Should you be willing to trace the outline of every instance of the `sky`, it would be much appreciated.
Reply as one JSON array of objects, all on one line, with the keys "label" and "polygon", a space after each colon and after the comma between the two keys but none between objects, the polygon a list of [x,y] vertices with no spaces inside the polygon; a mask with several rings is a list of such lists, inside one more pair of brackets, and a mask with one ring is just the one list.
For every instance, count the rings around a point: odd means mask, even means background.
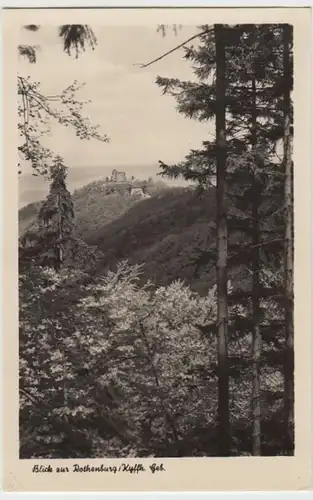
[{"label": "sky", "polygon": [[134,64],[149,62],[195,34],[197,30],[196,26],[183,26],[177,35],[169,28],[165,37],[157,32],[157,26],[138,26],[124,27],[92,26],[98,40],[98,44],[95,50],[87,49],[78,59],[65,54],[55,26],[42,26],[38,32],[21,31],[20,43],[40,45],[37,62],[33,65],[21,58],[19,64],[19,73],[41,82],[42,94],[57,94],[75,80],[86,83],[85,87],[79,92],[78,97],[84,100],[89,99],[93,102],[85,106],[85,112],[110,138],[110,144],[94,141],[82,141],[76,137],[74,132],[59,125],[53,127],[51,137],[46,137],[46,145],[62,156],[68,166],[72,168],[92,166],[125,166],[134,171],[142,165],[155,170],[159,159],[169,164],[182,160],[189,150],[200,146],[202,141],[207,139],[212,126],[207,124],[200,124],[184,117],[177,112],[175,99],[169,96],[163,96],[161,90],[155,83],[157,75],[188,80],[194,79],[189,62],[182,59],[183,51],[179,50],[147,68],[142,69]]}]

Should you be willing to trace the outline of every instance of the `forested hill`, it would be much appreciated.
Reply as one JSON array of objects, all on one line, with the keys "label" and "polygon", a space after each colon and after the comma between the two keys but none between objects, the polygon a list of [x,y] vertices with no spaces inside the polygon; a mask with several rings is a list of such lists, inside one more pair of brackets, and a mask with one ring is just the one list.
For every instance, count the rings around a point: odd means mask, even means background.
[{"label": "forested hill", "polygon": [[[143,263],[143,278],[150,278],[158,284],[167,284],[176,279],[182,278],[191,284],[197,284],[196,289],[200,292],[203,280],[207,289],[207,272],[213,279],[212,270],[201,269],[199,277],[197,270],[197,257],[203,248],[207,248],[209,235],[208,226],[214,217],[215,205],[214,189],[201,195],[197,195],[194,190],[187,188],[168,188],[160,182],[149,187],[150,198],[141,200],[135,197],[126,196],[122,186],[116,185],[114,192],[105,192],[103,182],[99,181],[89,184],[73,193],[75,212],[75,233],[86,242],[97,246],[104,253],[104,259],[98,270],[99,274],[115,267],[116,262],[122,259],[128,259],[130,263]],[[21,235],[30,229],[36,218],[40,203],[31,203],[19,211],[19,231]],[[213,246],[216,240],[212,235]]]},{"label": "forested hill", "polygon": [[208,228],[214,218],[215,206],[215,199],[214,190],[199,196],[192,190],[181,188],[174,188],[162,192],[129,208],[123,215],[107,225],[101,227],[101,222],[98,227],[80,234],[86,242],[96,246],[105,254],[103,266],[99,271],[104,272],[108,267],[112,268],[119,260],[128,259],[131,264],[142,263],[143,280],[149,279],[158,285],[166,285],[177,279],[183,279],[199,292],[203,289],[207,290],[208,285],[215,276],[215,269],[198,268],[199,260],[202,251],[215,244],[215,236],[213,231],[210,239],[210,232]]},{"label": "forested hill", "polygon": [[[100,180],[96,180],[76,190],[72,194],[75,209],[76,227],[80,234],[90,230],[94,227],[96,229],[120,216],[132,205],[139,200],[134,196],[127,196],[126,192],[128,185],[127,183],[110,183]],[[41,202],[42,201],[36,201],[25,206],[19,210],[19,233],[21,237],[32,225],[36,218]],[[148,194],[152,196],[158,192],[167,188],[167,185],[161,181],[149,183],[145,181],[138,181],[135,185],[146,185]]]},{"label": "forested hill", "polygon": [[[151,198],[142,200],[125,195],[121,186],[111,193],[105,192],[101,181],[91,183],[75,192],[73,196],[75,211],[75,234],[89,244],[94,245],[102,251],[104,256],[96,270],[100,275],[110,269],[114,269],[117,262],[127,258],[130,264],[143,264],[142,271],[143,281],[149,279],[157,285],[166,285],[177,279],[182,279],[196,291],[204,295],[215,282],[215,258],[203,258],[204,252],[215,249],[214,215],[215,211],[215,192],[214,187],[200,195],[190,188],[167,188],[160,184],[150,190]],[[40,203],[32,203],[19,211],[20,235],[33,225]]]}]

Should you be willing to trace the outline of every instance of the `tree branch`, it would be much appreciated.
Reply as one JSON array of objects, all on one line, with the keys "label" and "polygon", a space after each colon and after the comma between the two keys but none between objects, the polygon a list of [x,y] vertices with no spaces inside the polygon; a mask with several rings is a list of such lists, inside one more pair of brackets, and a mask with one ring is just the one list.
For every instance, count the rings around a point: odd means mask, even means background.
[{"label": "tree branch", "polygon": [[35,404],[39,404],[41,402],[38,399],[33,396],[28,392],[25,389],[19,388],[19,392],[25,396],[23,397],[25,397],[31,401]]},{"label": "tree branch", "polygon": [[185,46],[185,44],[186,44],[202,35],[213,31],[213,27],[212,29],[205,30],[195,35],[194,35],[177,46],[153,60],[148,63],[144,64],[140,63],[135,63],[134,66],[140,66],[140,68],[145,68],[161,60],[175,51]]}]

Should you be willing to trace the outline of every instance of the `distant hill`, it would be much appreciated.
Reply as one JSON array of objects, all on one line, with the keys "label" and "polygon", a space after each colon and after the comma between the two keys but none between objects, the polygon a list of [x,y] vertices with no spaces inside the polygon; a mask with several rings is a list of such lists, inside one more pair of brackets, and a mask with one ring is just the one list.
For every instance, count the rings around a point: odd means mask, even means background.
[{"label": "distant hill", "polygon": [[[103,227],[122,216],[134,205],[141,202],[139,197],[134,196],[130,196],[128,191],[129,183],[106,183],[103,181],[95,181],[80,189],[76,190],[73,194],[73,198],[75,210],[75,215],[76,233],[83,239],[90,233],[100,231]],[[163,190],[167,189],[166,183],[158,182],[147,185],[148,195],[152,196]],[[139,181],[135,185],[143,185],[144,181]]]},{"label": "distant hill", "polygon": [[19,218],[19,236],[23,235],[26,231],[32,227],[40,206],[40,202],[33,202],[35,203],[31,203],[20,209],[18,214]]},{"label": "distant hill", "polygon": [[[198,292],[204,295],[216,280],[215,257],[203,258],[203,252],[214,251],[216,247],[215,230],[215,188],[211,188],[200,195],[193,189],[180,187],[170,188],[161,183],[154,183],[149,186],[151,198],[141,200],[126,194],[126,184],[115,184],[115,191],[108,194],[105,190],[112,185],[99,181],[95,181],[74,192],[73,197],[75,212],[75,234],[89,244],[98,247],[104,255],[96,271],[100,275],[115,267],[118,261],[126,259],[131,263],[143,264],[143,281],[149,279],[157,285],[165,285],[177,279],[182,279]],[[35,202],[19,210],[20,234],[31,227],[40,204]],[[234,283],[242,283],[245,279],[245,269],[232,270],[230,277]]]},{"label": "distant hill", "polygon": [[[78,236],[82,236],[92,230],[101,228],[106,224],[111,222],[123,214],[134,204],[140,201],[140,197],[132,196],[129,195],[129,183],[112,183],[101,180],[97,180],[73,192],[72,196],[75,208],[75,218],[76,232]],[[19,234],[21,235],[31,228],[34,223],[41,203],[41,201],[37,201],[24,206],[19,211]],[[137,180],[136,186],[146,186],[147,192],[150,196],[167,189],[167,185],[161,181],[151,182]]]},{"label": "distant hill", "polygon": [[82,234],[83,239],[88,243],[96,246],[104,253],[104,260],[100,269],[99,274],[112,267],[120,260],[128,259],[130,263],[142,263],[143,280],[150,279],[156,284],[165,285],[176,279],[183,279],[199,292],[204,291],[214,282],[215,274],[215,267],[202,266],[198,269],[198,258],[202,251],[210,247],[215,247],[215,238],[214,231],[210,230],[210,223],[214,221],[215,205],[215,193],[213,189],[201,196],[197,196],[194,191],[187,188],[174,188],[160,192],[149,199],[138,202],[131,207],[120,217],[102,227],[92,228]]},{"label": "distant hill", "polygon": [[[145,263],[143,270],[145,278],[151,278],[157,283],[165,283],[184,276],[190,283],[194,278],[194,266],[192,258],[196,249],[207,245],[208,223],[214,215],[214,191],[201,198],[196,196],[191,188],[170,188],[160,181],[147,184],[147,190],[152,198],[141,200],[126,193],[128,184],[108,183],[98,180],[74,191],[73,196],[75,211],[75,233],[86,242],[96,246],[104,252],[105,259],[98,270],[100,274],[109,268],[114,266],[118,260],[127,259],[133,263]],[[24,234],[34,223],[41,203],[36,201],[19,210],[19,234]],[[142,180],[135,185],[144,184]],[[109,192],[113,186],[114,192]]]}]

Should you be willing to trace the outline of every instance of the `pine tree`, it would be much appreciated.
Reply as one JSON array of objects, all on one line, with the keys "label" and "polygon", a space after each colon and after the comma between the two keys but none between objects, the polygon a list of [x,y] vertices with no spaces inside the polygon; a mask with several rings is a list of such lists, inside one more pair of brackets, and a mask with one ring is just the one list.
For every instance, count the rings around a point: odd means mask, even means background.
[{"label": "pine tree", "polygon": [[50,170],[50,178],[51,182],[48,196],[41,206],[38,216],[39,223],[41,227],[40,242],[45,253],[45,261],[53,266],[56,271],[60,270],[64,260],[66,247],[71,237],[73,226],[74,212],[72,199],[66,185],[67,169],[61,157],[57,157]]},{"label": "pine tree", "polygon": [[[240,229],[248,238],[251,234],[251,249],[248,253],[241,248],[237,249],[237,263],[245,264],[251,271],[251,317],[246,328],[252,330],[252,455],[261,455],[261,397],[264,397],[260,390],[261,382],[269,371],[269,366],[273,364],[272,369],[279,369],[280,357],[274,357],[281,333],[281,323],[273,321],[265,305],[272,309],[271,301],[277,302],[280,309],[281,297],[281,290],[275,281],[266,279],[268,285],[264,287],[264,276],[274,273],[280,276],[282,251],[281,216],[275,216],[275,207],[279,213],[283,205],[282,189],[283,183],[281,167],[274,158],[278,141],[282,138],[281,101],[277,90],[281,76],[282,59],[281,54],[281,27],[274,25],[247,25],[240,28],[244,30],[244,46],[236,46],[235,51],[239,49],[243,50],[241,69],[241,89],[237,86],[238,78],[235,67],[232,72],[236,89],[233,95],[237,102],[230,106],[232,114],[230,121],[242,123],[241,141],[251,144],[251,150],[244,149],[237,164],[233,178],[228,181],[231,186],[236,179],[242,185],[249,183],[241,202],[247,203],[246,208],[251,207],[251,216],[246,212],[240,224]],[[261,351],[263,331],[269,340]],[[236,66],[236,58],[234,53],[230,56],[230,66]],[[238,215],[232,221],[238,230]],[[238,174],[243,175],[244,182],[239,181]],[[245,292],[244,297],[249,298],[249,292]],[[238,208],[238,197],[235,202]]]},{"label": "pine tree", "polygon": [[[62,25],[58,27],[58,36],[63,42],[63,50],[70,56],[74,48],[76,58],[78,58],[81,51],[85,51],[86,44],[93,50],[97,44],[97,39],[91,27],[87,25]],[[18,45],[18,51],[19,55],[28,59],[30,63],[35,63],[37,58],[37,52],[38,46],[28,45]],[[29,31],[36,32],[42,28],[38,25],[25,25],[24,28]]]},{"label": "pine tree", "polygon": [[[282,325],[269,314],[268,308],[273,300],[280,307],[282,291],[274,276],[280,273],[282,252],[281,215],[282,199],[282,166],[275,160],[278,142],[283,138],[281,92],[280,84],[282,61],[281,29],[279,25],[240,25],[231,27],[224,27],[226,56],[226,125],[225,130],[227,141],[227,185],[228,207],[227,223],[228,229],[228,269],[241,267],[243,275],[241,289],[228,296],[229,300],[236,301],[250,311],[245,319],[237,317],[229,318],[228,337],[251,335],[253,340],[251,355],[253,376],[252,393],[252,452],[256,455],[261,453],[260,431],[261,417],[260,370],[262,361],[266,374],[270,369],[278,369],[281,358],[279,339]],[[209,27],[202,27],[199,47],[186,49],[186,59],[190,60],[199,82],[181,82],[175,79],[158,78],[157,82],[166,92],[175,96],[178,103],[178,111],[202,122],[215,117],[220,107],[216,105],[217,78],[213,76],[217,58],[215,42]],[[206,141],[202,150],[192,150],[185,160],[177,165],[169,166],[161,162],[163,174],[172,177],[182,177],[196,182],[204,188],[209,187],[212,176],[218,175],[217,162],[218,150],[212,142]],[[232,356],[230,360],[232,373],[236,363],[243,370],[245,360]],[[208,250],[202,257],[212,264],[214,253]],[[266,341],[265,350],[261,354],[261,340],[263,333]],[[267,285],[263,284],[266,276]]]},{"label": "pine tree", "polygon": [[91,277],[96,272],[98,264],[103,258],[102,252],[94,246],[86,244],[78,234],[74,218],[74,206],[71,195],[67,188],[66,182],[67,174],[67,168],[64,164],[62,158],[58,157],[50,168],[50,189],[48,195],[41,205],[33,225],[19,238],[19,267],[21,272],[28,272],[29,268],[33,266],[51,267],[57,271],[65,267],[69,270],[79,270],[87,273]]}]

